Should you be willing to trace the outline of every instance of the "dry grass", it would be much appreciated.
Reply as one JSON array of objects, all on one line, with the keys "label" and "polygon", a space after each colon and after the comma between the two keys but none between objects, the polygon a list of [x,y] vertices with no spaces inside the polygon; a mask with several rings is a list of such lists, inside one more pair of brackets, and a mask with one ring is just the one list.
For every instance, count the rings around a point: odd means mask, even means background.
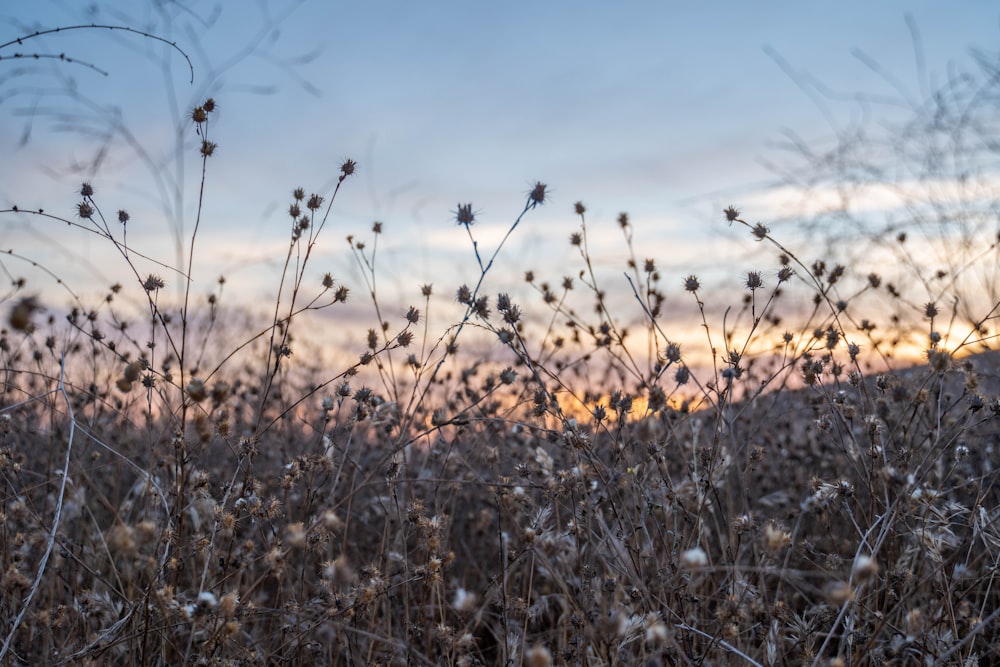
[{"label": "dry grass", "polygon": [[[745,273],[743,299],[729,310],[709,297],[696,275],[664,288],[655,261],[634,256],[629,217],[617,220],[630,251],[627,306],[612,307],[588,251],[586,207],[576,204],[580,227],[569,239],[581,254],[573,277],[526,276],[539,302],[520,305],[483,287],[508,237],[549,197],[545,184],[535,184],[495,253],[481,256],[472,204],[459,204],[455,219],[471,241],[479,282],[455,288],[460,314],[444,331],[429,330],[430,287],[421,288],[422,305],[390,314],[376,297],[378,222],[367,241],[351,238],[351,250],[367,278],[376,320],[356,363],[335,373],[301,362],[300,324],[313,310],[342,307],[350,292],[330,276],[312,286],[308,265],[339,192],[358,167],[348,159],[333,191],[322,196],[293,191],[289,245],[273,309],[257,333],[236,344],[218,297],[196,306],[188,289],[178,304],[161,297],[164,278],[138,270],[141,258],[103,213],[92,185],[83,185],[73,225],[98,235],[121,253],[123,280],[92,306],[76,295],[66,318],[44,317],[20,284],[7,296],[8,324],[0,341],[3,395],[0,407],[0,623],[3,664],[674,665],[743,664],[993,664],[999,661],[1000,496],[997,490],[1000,365],[987,349],[996,305],[965,321],[941,313],[935,300],[920,305],[861,266],[841,266],[834,257],[809,262],[731,207],[724,218],[779,255],[774,271]],[[664,304],[687,297],[704,330],[703,363],[672,339]],[[190,113],[199,130],[203,187],[216,146],[208,138],[215,103],[211,99]],[[894,345],[923,340],[929,364],[905,372],[891,370]],[[919,329],[871,305],[873,296],[915,316]],[[143,297],[144,314],[117,305],[121,291]],[[487,358],[459,347],[470,336],[492,348]],[[41,211],[8,210],[3,215],[61,220]],[[785,305],[799,316],[787,331],[779,315]]]}]

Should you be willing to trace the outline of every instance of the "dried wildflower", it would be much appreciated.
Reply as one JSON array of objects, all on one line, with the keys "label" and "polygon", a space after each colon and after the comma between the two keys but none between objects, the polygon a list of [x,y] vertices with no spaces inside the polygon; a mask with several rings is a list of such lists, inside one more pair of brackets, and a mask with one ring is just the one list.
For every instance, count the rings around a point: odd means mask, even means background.
[{"label": "dried wildflower", "polygon": [[420,316],[420,311],[414,307],[410,307],[407,312],[405,318],[410,324],[414,324],[418,323]]},{"label": "dried wildflower", "polygon": [[306,205],[309,210],[314,211],[319,209],[322,205],[324,198],[318,194],[312,193],[309,198]]},{"label": "dried wildflower", "polygon": [[24,297],[10,311],[9,322],[13,330],[30,332],[35,329],[32,320],[34,313],[40,309],[36,297]]},{"label": "dried wildflower", "polygon": [[681,553],[681,566],[687,569],[697,569],[708,565],[708,557],[705,551],[699,547],[686,550]]},{"label": "dried wildflower", "polygon": [[582,243],[582,236],[580,232],[573,232],[570,236],[570,242],[572,246],[580,246]]},{"label": "dried wildflower", "polygon": [[331,274],[329,272],[324,274],[322,281],[322,284],[325,289],[330,289],[334,286],[334,281]]},{"label": "dried wildflower", "polygon": [[488,319],[490,314],[490,310],[488,306],[488,297],[483,296],[476,299],[474,304],[473,309],[477,317],[484,320]]},{"label": "dried wildflower", "polygon": [[870,579],[876,575],[879,571],[879,567],[877,561],[870,556],[861,554],[855,560],[852,569],[852,577],[857,581],[865,581]]},{"label": "dried wildflower", "polygon": [[765,528],[764,533],[765,546],[769,552],[775,553],[787,547],[791,544],[791,536],[789,532],[784,530],[774,522],[769,522]]},{"label": "dried wildflower", "polygon": [[92,185],[88,182],[84,182],[81,186],[80,194],[84,197],[89,197],[93,196],[94,192]]},{"label": "dried wildflower", "polygon": [[693,275],[688,275],[684,280],[684,287],[686,291],[692,292],[696,292],[700,287],[700,282],[697,276]]},{"label": "dried wildflower", "polygon": [[523,664],[527,667],[549,667],[554,664],[551,651],[546,647],[542,645],[535,645],[525,651]]},{"label": "dried wildflower", "polygon": [[763,223],[757,222],[751,230],[753,235],[757,241],[761,241],[766,238],[770,230]]},{"label": "dried wildflower", "polygon": [[515,371],[511,368],[507,366],[500,374],[500,380],[502,384],[507,385],[512,384],[515,380],[517,375]]},{"label": "dried wildflower", "polygon": [[354,174],[357,167],[357,163],[351,159],[346,159],[341,166],[341,180],[345,177],[349,176]]},{"label": "dried wildflower", "polygon": [[472,295],[471,291],[467,285],[463,284],[458,290],[456,295],[456,299],[459,303],[467,305],[472,305]]},{"label": "dried wildflower", "polygon": [[740,215],[739,211],[735,207],[731,205],[722,211],[730,224],[738,219]]},{"label": "dried wildflower", "polygon": [[576,215],[583,215],[587,211],[584,205],[580,200],[574,204],[574,210]]},{"label": "dried wildflower", "polygon": [[536,182],[528,196],[529,202],[529,207],[533,208],[544,203],[547,195],[547,186],[540,182]]},{"label": "dried wildflower", "polygon": [[924,314],[926,318],[932,319],[937,316],[939,312],[935,303],[933,302],[929,302],[924,305]]},{"label": "dried wildflower", "polygon": [[457,224],[465,226],[467,228],[475,222],[475,214],[472,209],[472,204],[470,203],[463,204],[459,203],[457,206],[457,210],[455,213],[455,217]]},{"label": "dried wildflower", "polygon": [[497,299],[497,310],[503,313],[507,311],[511,307],[511,303],[509,294],[505,293],[499,293]]},{"label": "dried wildflower", "polygon": [[927,351],[927,357],[930,368],[936,372],[941,373],[947,372],[951,368],[952,362],[951,355],[946,351],[938,349],[932,349]]},{"label": "dried wildflower", "polygon": [[533,271],[526,271],[524,275],[524,277],[525,281],[529,283],[533,283],[535,279],[535,277]]},{"label": "dried wildflower", "polygon": [[749,290],[753,291],[762,287],[763,285],[763,281],[760,272],[752,271],[748,272],[745,284]]},{"label": "dried wildflower", "polygon": [[78,203],[76,208],[78,217],[82,219],[91,219],[95,212],[93,207],[88,202],[85,201]]},{"label": "dried wildflower", "polygon": [[680,346],[675,343],[669,343],[664,353],[664,358],[671,363],[676,363],[680,361],[681,357],[681,353]]},{"label": "dried wildflower", "polygon": [[655,267],[655,263],[653,259],[647,258],[644,262],[644,272],[648,274],[656,271]]},{"label": "dried wildflower", "polygon": [[675,374],[675,380],[678,385],[683,385],[688,382],[690,377],[690,373],[689,369],[685,366],[680,366],[677,370]]},{"label": "dried wildflower", "polygon": [[162,289],[165,285],[164,281],[160,277],[150,273],[143,282],[142,286],[146,292],[150,292]]},{"label": "dried wildflower", "polygon": [[412,342],[413,338],[413,333],[409,331],[403,331],[398,335],[396,340],[399,346],[404,348],[409,346]]},{"label": "dried wildflower", "polygon": [[190,398],[196,402],[203,401],[207,396],[206,386],[204,380],[197,378],[193,378],[186,387],[186,392]]},{"label": "dried wildflower", "polygon": [[421,292],[422,296],[426,297],[430,297],[432,294],[432,284],[425,284],[421,286]]},{"label": "dried wildflower", "polygon": [[211,157],[214,153],[217,147],[217,143],[205,140],[201,144],[200,154],[205,158]]},{"label": "dried wildflower", "polygon": [[511,305],[503,314],[504,321],[510,324],[516,324],[520,320],[521,316],[519,308],[515,305]]},{"label": "dried wildflower", "polygon": [[334,301],[344,303],[342,302],[346,302],[349,292],[349,288],[342,286],[337,289],[335,294]]},{"label": "dried wildflower", "polygon": [[192,121],[196,124],[201,124],[207,121],[208,117],[206,109],[202,106],[196,106],[191,112],[190,117]]},{"label": "dried wildflower", "polygon": [[783,266],[777,273],[778,282],[783,283],[787,281],[794,275],[794,271],[788,266]]}]

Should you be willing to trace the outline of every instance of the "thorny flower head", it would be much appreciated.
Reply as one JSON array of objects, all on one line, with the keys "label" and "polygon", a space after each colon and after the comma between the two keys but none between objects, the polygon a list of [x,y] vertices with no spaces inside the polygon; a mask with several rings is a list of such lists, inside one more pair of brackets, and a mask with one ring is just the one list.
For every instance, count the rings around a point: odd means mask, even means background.
[{"label": "thorny flower head", "polygon": [[91,219],[94,214],[94,208],[88,202],[85,201],[78,203],[76,207],[78,216],[82,219]]},{"label": "thorny flower head", "polygon": [[160,277],[150,273],[143,282],[143,287],[146,292],[150,292],[162,289],[165,285],[164,281]]},{"label": "thorny flower head", "polygon": [[341,166],[341,180],[355,173],[356,168],[357,164],[354,160],[350,159],[346,159]]},{"label": "thorny flower head", "polygon": [[84,182],[81,187],[80,194],[84,197],[90,197],[94,194],[94,190],[92,185],[88,182]]},{"label": "thorny flower head", "polygon": [[533,208],[544,203],[547,195],[547,186],[540,182],[536,182],[528,196],[529,202],[529,208]]},{"label": "thorny flower head", "polygon": [[738,219],[740,215],[739,211],[735,207],[731,205],[724,210],[724,214],[727,220],[730,224]]},{"label": "thorny flower head", "polygon": [[697,276],[693,275],[690,275],[685,278],[684,283],[685,290],[691,292],[696,292],[700,287],[700,282]]},{"label": "thorny flower head", "polygon": [[760,272],[752,271],[747,273],[746,283],[746,287],[752,291],[762,287],[763,285],[763,281]]},{"label": "thorny flower head", "polygon": [[470,203],[463,204],[459,203],[457,206],[457,210],[455,214],[456,224],[463,225],[467,228],[475,222],[475,214],[472,209],[472,204]]}]

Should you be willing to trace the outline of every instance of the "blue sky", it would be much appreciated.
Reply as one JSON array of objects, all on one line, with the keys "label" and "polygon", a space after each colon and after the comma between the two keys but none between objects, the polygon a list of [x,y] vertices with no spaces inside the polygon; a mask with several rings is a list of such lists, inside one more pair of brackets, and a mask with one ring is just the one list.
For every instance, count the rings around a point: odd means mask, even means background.
[{"label": "blue sky", "polygon": [[[619,275],[625,251],[614,221],[620,210],[631,213],[640,254],[656,257],[675,282],[678,275],[716,270],[734,253],[719,212],[728,203],[763,202],[774,177],[760,161],[774,159],[783,128],[820,143],[833,134],[828,117],[777,62],[838,92],[892,94],[893,86],[854,55],[863,51],[916,95],[943,82],[951,65],[968,66],[970,45],[996,51],[1000,10],[994,2],[503,2],[250,2],[194,3],[96,2],[97,14],[87,14],[71,1],[9,0],[0,7],[0,25],[7,40],[31,29],[92,22],[134,26],[176,41],[195,61],[194,85],[189,83],[184,60],[147,40],[123,34],[62,34],[1,51],[64,53],[108,71],[107,77],[79,65],[42,61],[12,78],[24,61],[0,61],[0,146],[0,205],[41,206],[71,214],[81,175],[93,181],[104,209],[131,211],[130,243],[172,264],[170,228],[149,172],[119,140],[99,172],[66,174],[63,167],[89,158],[97,143],[37,115],[28,144],[20,145],[28,107],[73,112],[76,103],[27,90],[57,90],[71,80],[94,104],[119,106],[127,127],[150,152],[169,162],[175,110],[211,94],[221,108],[209,131],[220,149],[209,165],[207,205],[198,244],[203,270],[194,277],[207,293],[218,273],[227,273],[237,294],[267,302],[286,243],[288,193],[299,184],[309,192],[330,186],[341,160],[351,156],[361,167],[340,195],[314,270],[329,271],[357,289],[363,286],[342,238],[366,235],[373,219],[386,224],[380,247],[385,292],[406,301],[428,282],[451,294],[458,283],[477,278],[467,238],[451,219],[457,202],[471,202],[479,213],[476,230],[486,250],[499,241],[535,179],[551,186],[551,201],[530,216],[499,263],[493,286],[518,285],[523,268],[575,273],[568,236],[579,226],[571,211],[575,200],[586,202],[594,255],[610,275]],[[0,244],[51,264],[70,280],[101,285],[127,279],[97,240],[10,217],[0,220]],[[187,158],[185,230],[191,232],[197,162]],[[837,125],[858,118],[858,104],[831,101],[828,108]],[[917,64],[906,15],[919,30],[924,71]],[[720,275],[737,280],[741,268],[725,264]],[[774,211],[746,211],[757,219]]]}]

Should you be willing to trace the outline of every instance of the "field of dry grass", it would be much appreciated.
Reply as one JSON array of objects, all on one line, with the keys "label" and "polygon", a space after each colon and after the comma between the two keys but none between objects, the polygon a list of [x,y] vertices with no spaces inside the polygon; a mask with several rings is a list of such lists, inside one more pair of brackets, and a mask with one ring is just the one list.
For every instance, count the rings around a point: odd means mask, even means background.
[{"label": "field of dry grass", "polygon": [[[362,166],[346,159],[331,192],[290,191],[288,249],[269,313],[239,321],[220,295],[198,300],[189,285],[176,300],[124,238],[125,210],[112,214],[98,183],[81,185],[73,218],[12,207],[0,216],[70,225],[100,238],[120,253],[122,281],[96,297],[75,294],[67,307],[41,303],[18,283],[6,297],[0,348],[0,663],[7,665],[581,665],[980,665],[1000,663],[1000,490],[1000,362],[992,351],[997,303],[961,310],[957,278],[935,298],[917,301],[867,267],[809,258],[730,206],[717,218],[768,250],[773,269],[745,271],[727,320],[696,274],[665,285],[654,259],[635,255],[629,218],[593,223],[583,202],[573,206],[580,226],[568,239],[581,258],[566,276],[525,275],[534,303],[515,303],[507,292],[485,291],[508,237],[551,197],[541,181],[526,193],[501,243],[488,254],[476,240],[477,213],[470,202],[457,205],[455,234],[468,235],[478,283],[454,286],[452,324],[436,330],[427,323],[433,288],[415,286],[423,301],[398,309],[377,300],[375,248],[383,225],[350,240],[350,250],[369,283],[351,289],[329,274],[316,281],[310,260],[330,219],[330,208]],[[307,317],[363,296],[370,293],[374,325],[343,369],[310,362]],[[590,254],[587,233],[591,224],[618,224],[629,251],[624,298],[612,304]],[[701,356],[676,342],[665,310],[671,299],[688,299],[705,340]],[[189,112],[200,139],[201,193],[211,186],[213,99]],[[892,353],[908,343],[923,347],[926,363],[907,369]],[[997,261],[995,235],[973,254],[989,267]],[[141,313],[121,303],[125,294],[142,302]],[[197,245],[199,219],[186,243]]]}]

